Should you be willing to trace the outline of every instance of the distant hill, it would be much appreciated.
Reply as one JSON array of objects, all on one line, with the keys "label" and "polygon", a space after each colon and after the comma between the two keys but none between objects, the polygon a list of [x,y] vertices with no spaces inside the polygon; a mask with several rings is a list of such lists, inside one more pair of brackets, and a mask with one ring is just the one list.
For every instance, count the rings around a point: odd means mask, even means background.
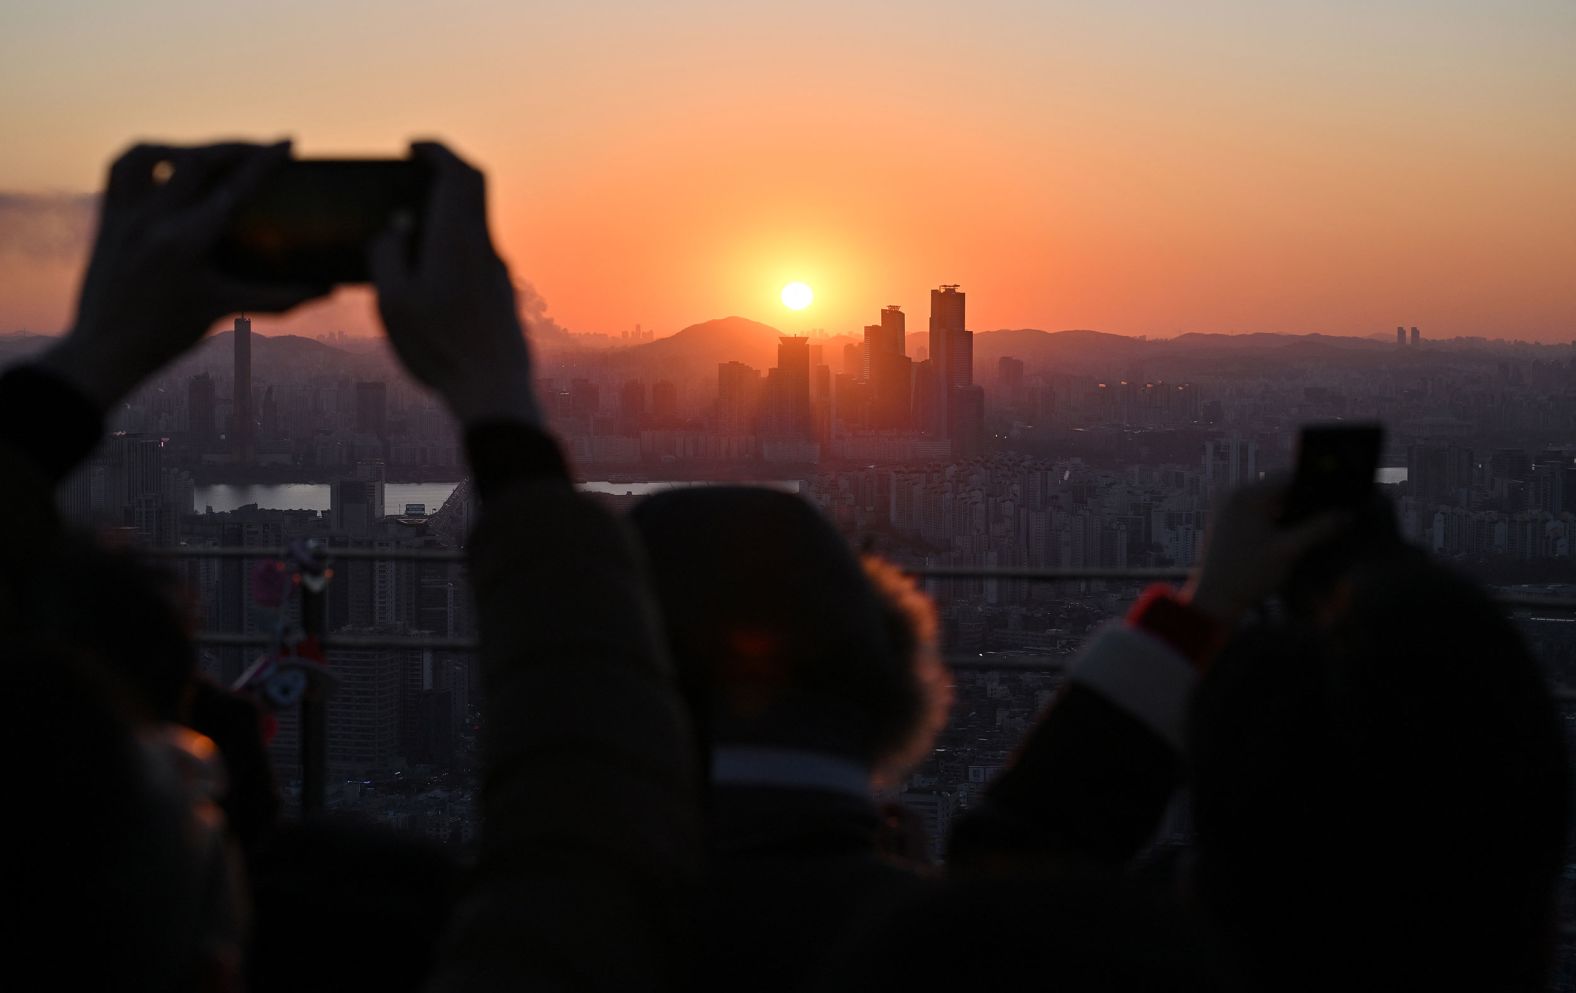
[{"label": "distant hill", "polygon": [[1000,358],[1009,356],[1022,360],[1029,369],[1049,368],[1069,372],[1101,372],[1110,370],[1114,364],[1125,363],[1140,355],[1146,343],[1136,338],[1089,330],[1070,330],[1047,332],[1034,329],[1010,329],[975,333],[974,341],[975,378],[977,382],[995,375],[995,368]]},{"label": "distant hill", "polygon": [[778,340],[784,333],[775,328],[743,317],[732,316],[689,326],[670,336],[630,348],[621,354],[624,359],[635,364],[657,368],[682,368],[714,376],[717,364],[729,361],[739,361],[762,371],[776,365]]},{"label": "distant hill", "polygon": [[[349,353],[311,338],[294,335],[263,335],[255,332],[251,335],[253,376],[273,378],[285,375],[307,375],[334,370],[352,360]],[[232,362],[234,331],[225,331],[209,336],[198,349],[205,356],[220,356],[225,363]]]},{"label": "distant hill", "polygon": [[1385,341],[1362,337],[1349,337],[1317,333],[1297,334],[1265,332],[1238,334],[1191,332],[1173,338],[1157,341],[1155,345],[1185,347],[1192,350],[1221,349],[1232,351],[1278,350],[1297,345],[1315,345],[1339,348],[1356,348],[1372,350],[1378,348],[1393,347],[1393,340],[1387,345]]},{"label": "distant hill", "polygon": [[0,334],[0,368],[30,357],[55,340],[53,336],[41,335],[23,331],[4,334]]}]

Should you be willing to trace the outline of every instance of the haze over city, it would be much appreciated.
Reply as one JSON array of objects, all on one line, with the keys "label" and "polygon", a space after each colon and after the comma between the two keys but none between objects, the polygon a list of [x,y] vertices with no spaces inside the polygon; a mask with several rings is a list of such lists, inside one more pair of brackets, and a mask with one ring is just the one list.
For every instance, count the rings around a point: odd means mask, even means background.
[{"label": "haze over city", "polygon": [[[663,336],[709,318],[737,313],[791,331],[857,333],[875,308],[896,301],[914,307],[941,281],[970,287],[972,328],[1086,329],[1164,337],[1188,331],[1378,334],[1401,322],[1441,339],[1462,335],[1565,342],[1576,336],[1576,190],[1568,179],[1576,170],[1576,9],[1563,2],[1474,3],[1105,5],[813,3],[771,8],[693,2],[656,8],[596,1],[546,13],[503,3],[335,5],[234,6],[168,1],[154,3],[13,5],[0,18],[0,129],[9,139],[0,188],[0,329],[56,333],[67,324],[106,161],[131,140],[294,135],[301,154],[401,155],[408,137],[438,133],[489,171],[497,236],[533,324],[616,336],[638,324]],[[282,322],[285,331],[375,333],[367,296],[347,290]],[[814,304],[789,313],[777,296],[793,280],[814,287]]]}]

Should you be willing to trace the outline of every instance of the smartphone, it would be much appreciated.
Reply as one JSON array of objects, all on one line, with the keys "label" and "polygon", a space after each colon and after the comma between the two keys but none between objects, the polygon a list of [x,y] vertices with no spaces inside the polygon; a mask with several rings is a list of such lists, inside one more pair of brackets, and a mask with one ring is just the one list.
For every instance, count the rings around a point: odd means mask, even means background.
[{"label": "smartphone", "polygon": [[305,159],[287,161],[262,184],[255,195],[237,206],[219,242],[216,261],[223,273],[251,282],[322,285],[364,283],[370,280],[367,255],[371,240],[387,227],[396,211],[406,211],[419,227],[429,185],[429,168],[410,159],[364,160]]},{"label": "smartphone", "polygon": [[1371,502],[1375,489],[1375,480],[1384,437],[1383,427],[1376,423],[1348,425],[1322,425],[1305,427],[1300,433],[1296,467],[1282,520],[1288,524],[1328,510],[1360,510]]}]

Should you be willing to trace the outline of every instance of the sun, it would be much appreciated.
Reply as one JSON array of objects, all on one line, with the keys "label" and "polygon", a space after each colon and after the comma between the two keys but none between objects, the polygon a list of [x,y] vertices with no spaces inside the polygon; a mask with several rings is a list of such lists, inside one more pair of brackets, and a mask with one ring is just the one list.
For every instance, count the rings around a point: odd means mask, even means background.
[{"label": "sun", "polygon": [[793,310],[802,310],[807,307],[813,302],[814,296],[812,289],[804,283],[795,281],[788,284],[781,290],[781,299],[784,305]]}]

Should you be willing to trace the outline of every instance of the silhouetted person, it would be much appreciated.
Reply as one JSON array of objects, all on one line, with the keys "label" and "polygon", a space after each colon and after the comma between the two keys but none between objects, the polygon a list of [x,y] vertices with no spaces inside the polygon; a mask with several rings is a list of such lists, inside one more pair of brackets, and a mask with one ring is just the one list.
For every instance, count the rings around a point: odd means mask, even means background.
[{"label": "silhouetted person", "polygon": [[700,487],[663,492],[637,504],[630,516],[644,543],[673,658],[708,747],[699,759],[710,771],[708,838],[711,858],[698,987],[710,989],[792,989],[817,970],[820,958],[863,920],[910,895],[921,882],[914,868],[882,855],[883,819],[871,797],[874,780],[894,776],[935,731],[945,691],[934,649],[934,617],[928,601],[892,570],[876,571],[879,590],[843,539],[817,511],[799,497],[775,490],[738,487]]},{"label": "silhouetted person", "polygon": [[[699,809],[693,786],[693,742],[671,681],[634,541],[620,522],[574,491],[557,444],[543,432],[512,284],[488,237],[482,175],[439,145],[412,146],[433,177],[418,254],[409,223],[395,224],[373,247],[371,261],[389,339],[413,376],[438,392],[461,423],[484,514],[469,542],[481,630],[488,733],[480,859],[452,916],[430,985],[434,989],[654,990],[678,988],[698,867]],[[60,692],[6,695],[14,756],[39,747],[47,752],[20,788],[69,825],[52,835],[44,817],[30,822],[32,849],[18,864],[7,898],[39,897],[30,931],[40,952],[81,949],[63,986],[95,989],[115,961],[126,976],[115,988],[204,988],[236,979],[238,941],[213,898],[225,848],[221,817],[207,797],[220,786],[211,742],[152,719],[169,701],[165,691],[127,693],[126,713],[148,711],[142,721],[72,697],[74,682]],[[32,571],[61,545],[51,491],[102,437],[104,415],[145,378],[192,346],[227,312],[276,312],[326,292],[323,287],[239,284],[214,268],[214,246],[233,209],[288,157],[287,145],[136,146],[112,166],[95,245],[72,332],[35,361],[0,375],[0,467],[14,486],[19,539],[0,550],[0,621],[20,622]],[[356,902],[344,891],[366,867],[351,858],[318,894],[354,913]],[[423,914],[390,901],[397,922],[381,940],[408,940]],[[147,792],[132,766],[140,749],[154,794],[181,797],[143,817]],[[295,834],[307,848],[292,866],[331,856],[335,845]],[[45,681],[63,672],[12,647],[7,662],[38,664]],[[179,847],[190,836],[198,853],[188,874]],[[99,768],[110,778],[101,798],[93,793]],[[119,915],[124,934],[99,935]],[[124,937],[143,944],[117,957]],[[377,948],[355,947],[344,955],[377,955]],[[185,819],[211,828],[188,833]],[[403,978],[420,983],[419,963]],[[158,678],[143,690],[176,685]]]},{"label": "silhouetted person", "polygon": [[1196,888],[1204,904],[1226,928],[1265,987],[1285,989],[1393,989],[1539,990],[1546,984],[1555,938],[1555,892],[1567,836],[1570,781],[1565,735],[1544,677],[1503,612],[1478,587],[1413,553],[1356,565],[1328,589],[1323,617],[1260,628],[1239,639],[1220,658],[1197,693],[1190,737],[1198,856]]},{"label": "silhouetted person", "polygon": [[0,718],[12,805],[0,898],[7,906],[5,974],[7,989],[215,991],[239,989],[244,913],[238,882],[239,866],[224,838],[222,820],[212,803],[211,746],[197,736],[167,733],[132,719],[139,705],[111,675],[97,665],[14,641],[5,650],[6,690],[0,697]]},{"label": "silhouetted person", "polygon": [[1278,523],[1286,487],[1274,480],[1234,491],[1216,514],[1200,568],[1180,592],[1159,583],[1147,591],[1120,622],[1107,625],[1087,642],[1069,667],[1067,679],[1009,763],[988,788],[981,802],[954,826],[948,863],[955,871],[997,873],[1051,865],[1093,865],[1123,869],[1151,842],[1184,775],[1182,753],[1188,703],[1193,689],[1244,613],[1277,589],[1308,550],[1339,535],[1348,522],[1343,515],[1325,514],[1287,528]]},{"label": "silhouetted person", "polygon": [[254,701],[223,689],[198,673],[188,608],[176,576],[125,549],[108,549],[84,535],[60,533],[53,552],[34,565],[18,599],[23,612],[17,624],[43,643],[92,659],[118,673],[135,699],[140,713],[152,720],[186,725],[206,735],[218,745],[226,771],[226,787],[220,802],[231,830],[246,851],[251,852],[273,828],[281,804],[261,733],[259,709]]}]

